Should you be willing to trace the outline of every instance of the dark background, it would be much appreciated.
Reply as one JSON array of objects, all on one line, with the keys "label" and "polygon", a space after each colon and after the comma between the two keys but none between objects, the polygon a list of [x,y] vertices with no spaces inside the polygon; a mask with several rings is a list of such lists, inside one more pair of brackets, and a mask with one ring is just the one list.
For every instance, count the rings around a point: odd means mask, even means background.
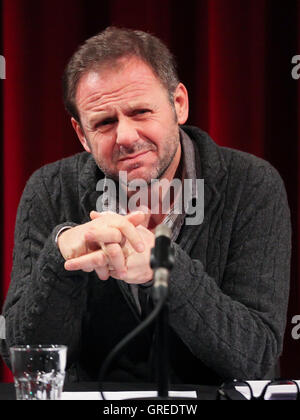
[{"label": "dark background", "polygon": [[[6,58],[6,79],[0,81],[1,199],[1,250],[0,307],[3,302],[8,288],[12,256],[14,226],[17,206],[26,181],[33,171],[44,164],[82,150],[72,130],[69,118],[64,110],[61,98],[61,75],[68,59],[80,43],[111,24],[150,31],[165,41],[177,58],[181,80],[189,90],[191,109],[189,123],[199,126],[210,134],[218,144],[243,150],[268,160],[278,169],[285,182],[292,214],[293,232],[293,249],[290,300],[285,342],[281,365],[282,376],[300,378],[300,342],[291,338],[292,316],[300,314],[299,271],[299,174],[299,130],[300,126],[299,103],[300,82],[292,78],[292,57],[300,53],[300,2],[296,0],[126,0],[101,0],[97,1],[79,0],[0,0],[1,23],[0,52]],[[11,375],[0,359],[0,381],[12,381]]]}]

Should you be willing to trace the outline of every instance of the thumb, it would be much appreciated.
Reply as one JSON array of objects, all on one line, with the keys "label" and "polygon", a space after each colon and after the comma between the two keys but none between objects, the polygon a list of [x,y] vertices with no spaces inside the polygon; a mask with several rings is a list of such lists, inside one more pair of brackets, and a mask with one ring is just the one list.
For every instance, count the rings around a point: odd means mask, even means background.
[{"label": "thumb", "polygon": [[100,217],[101,217],[101,213],[95,211],[91,211],[90,214],[91,221],[92,220],[96,219]]}]

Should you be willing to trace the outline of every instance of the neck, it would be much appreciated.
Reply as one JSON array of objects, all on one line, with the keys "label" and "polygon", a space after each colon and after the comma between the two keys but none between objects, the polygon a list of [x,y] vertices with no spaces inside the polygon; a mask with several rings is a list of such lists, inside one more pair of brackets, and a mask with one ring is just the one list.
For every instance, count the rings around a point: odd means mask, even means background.
[{"label": "neck", "polygon": [[[178,148],[171,164],[163,176],[159,179],[157,191],[154,191],[155,204],[151,202],[151,186],[149,186],[148,191],[148,201],[149,205],[148,208],[149,214],[148,225],[148,229],[154,231],[157,225],[159,225],[163,221],[167,214],[166,212],[163,212],[163,201],[166,197],[168,199],[171,207],[174,203],[174,188],[170,189],[169,185],[173,179],[178,179],[182,181],[182,176],[181,151],[181,147],[180,142]],[[160,186],[164,184],[168,186],[166,189]],[[155,209],[154,213],[150,212],[152,211],[154,207]],[[158,205],[157,202],[157,197],[158,199]]]}]

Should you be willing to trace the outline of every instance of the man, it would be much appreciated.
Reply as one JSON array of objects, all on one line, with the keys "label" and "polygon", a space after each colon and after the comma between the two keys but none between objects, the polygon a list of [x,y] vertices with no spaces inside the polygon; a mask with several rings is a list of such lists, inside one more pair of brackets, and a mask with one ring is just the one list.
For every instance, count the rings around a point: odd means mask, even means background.
[{"label": "man", "polygon": [[[69,63],[64,76],[64,100],[74,128],[86,152],[46,166],[37,171],[28,182],[21,201],[16,222],[14,261],[11,283],[3,312],[6,323],[6,339],[1,340],[2,354],[8,362],[8,348],[14,344],[29,343],[65,343],[68,347],[68,363],[70,375],[76,373],[79,380],[97,380],[102,362],[116,344],[140,323],[147,308],[143,298],[151,302],[152,272],[149,264],[150,251],[154,244],[154,228],[163,222],[171,227],[175,261],[169,284],[170,372],[172,382],[195,383],[216,383],[228,378],[261,379],[274,367],[282,350],[289,286],[290,240],[290,219],[285,190],[281,178],[267,162],[242,152],[219,147],[200,129],[183,125],[188,117],[188,96],[184,85],[179,82],[172,56],[168,50],[157,38],[139,31],[108,28],[86,42],[75,53]],[[153,197],[160,211],[154,212],[150,200],[142,212],[129,211],[121,200],[124,190],[129,203],[133,193],[128,187],[135,179],[145,183],[146,197],[150,198],[154,180],[167,181],[192,179],[194,185],[204,178],[204,221],[195,225],[187,223],[188,208],[177,214],[175,208],[183,199],[174,192],[170,194],[170,204],[167,210],[163,208],[164,194],[159,190]],[[147,330],[130,343],[111,367],[106,379],[112,381],[151,381],[152,330]],[[113,183],[118,194],[108,192],[99,198],[98,181],[108,186]],[[189,197],[199,203],[202,195],[193,188]],[[119,174],[125,174],[127,179],[124,183]]]}]

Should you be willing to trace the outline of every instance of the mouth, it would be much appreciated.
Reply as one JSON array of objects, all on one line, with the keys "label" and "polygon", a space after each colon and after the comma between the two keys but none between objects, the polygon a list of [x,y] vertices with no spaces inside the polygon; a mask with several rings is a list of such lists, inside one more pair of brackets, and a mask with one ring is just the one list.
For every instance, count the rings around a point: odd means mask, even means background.
[{"label": "mouth", "polygon": [[151,151],[149,150],[145,150],[147,151],[140,152],[134,155],[128,155],[118,160],[121,161],[130,161],[140,157],[143,156],[149,152]]}]

